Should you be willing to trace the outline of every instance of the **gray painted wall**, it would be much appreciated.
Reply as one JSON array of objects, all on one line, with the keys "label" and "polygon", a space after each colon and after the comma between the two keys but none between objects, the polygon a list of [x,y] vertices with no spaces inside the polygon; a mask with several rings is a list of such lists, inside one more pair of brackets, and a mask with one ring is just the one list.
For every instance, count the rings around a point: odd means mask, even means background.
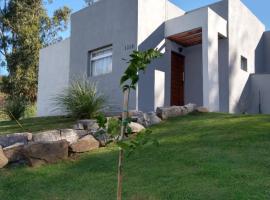
[{"label": "gray painted wall", "polygon": [[[264,114],[270,114],[270,103],[269,105],[270,99],[270,74],[254,74],[256,75],[251,75],[250,82],[251,80],[251,91],[249,97],[250,102],[248,102],[249,104],[249,108],[248,112],[253,113],[259,113],[259,104],[261,104],[261,112]],[[260,96],[259,94],[260,92]]]},{"label": "gray painted wall", "polygon": [[264,33],[264,68],[266,73],[270,73],[270,31],[268,31]]},{"label": "gray painted wall", "polygon": [[[171,70],[170,66],[171,60],[170,56],[172,47],[170,41],[166,41],[164,36],[165,30],[164,24],[166,20],[175,17],[183,15],[184,11],[167,1],[163,0],[139,0],[138,33],[138,50],[146,50],[150,48],[158,48],[163,54],[162,58],[155,60],[148,68],[145,74],[141,73],[140,76],[140,80],[138,86],[138,106],[139,110],[146,111],[151,111],[155,110],[155,105],[158,100],[156,98],[157,95],[155,93],[165,93],[164,106],[170,105],[170,76],[171,78],[170,70]],[[155,70],[159,71],[164,72],[165,80],[165,84],[163,88],[160,88],[160,92],[155,90]]]},{"label": "gray painted wall", "polygon": [[52,100],[68,86],[69,78],[69,67],[70,45],[70,40],[66,38],[66,40],[50,46],[41,50],[39,57],[39,68],[38,87],[37,110],[37,114],[39,117],[44,116],[62,115],[65,113],[59,110],[55,110],[55,102]]},{"label": "gray painted wall", "polygon": [[[98,90],[105,94],[108,98],[109,104],[113,106],[113,109],[120,109],[122,102],[122,92],[119,85],[119,80],[127,65],[123,59],[128,59],[131,52],[136,49],[137,43],[137,35],[138,19],[137,15],[138,11],[138,4],[137,0],[116,0],[112,1],[108,0],[104,0],[98,2],[93,5],[73,14],[71,17],[71,50],[70,57],[71,61],[70,66],[70,80],[75,75],[84,75],[87,73],[88,61],[88,52],[109,45],[113,45],[113,70],[111,74],[102,75],[97,77],[90,77],[90,80],[98,84]],[[130,109],[136,109],[136,94],[134,91],[130,97]],[[129,48],[132,44],[134,48]]]},{"label": "gray painted wall", "polygon": [[[249,9],[239,0],[228,0],[229,16],[228,18],[229,26],[229,87],[230,94],[229,95],[229,112],[239,112],[239,101],[242,96],[246,96],[244,93],[246,87],[248,83],[249,75],[255,72],[255,52],[265,30],[265,27]],[[241,55],[248,59],[248,72],[243,71],[240,66],[241,60]]]}]

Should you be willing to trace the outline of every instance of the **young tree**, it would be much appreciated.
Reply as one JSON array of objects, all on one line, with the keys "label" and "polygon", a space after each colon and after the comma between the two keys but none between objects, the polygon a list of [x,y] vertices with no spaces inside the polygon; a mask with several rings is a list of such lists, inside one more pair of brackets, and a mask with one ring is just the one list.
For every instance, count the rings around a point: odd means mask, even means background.
[{"label": "young tree", "polygon": [[[154,49],[150,49],[143,52],[135,51],[130,55],[131,59],[128,63],[128,67],[121,78],[120,82],[124,95],[123,107],[122,118],[122,123],[121,132],[118,143],[119,149],[118,177],[117,200],[122,200],[122,180],[123,176],[122,173],[123,167],[124,151],[130,153],[140,146],[144,145],[150,141],[149,135],[149,131],[146,131],[137,135],[132,141],[124,142],[124,135],[130,131],[128,125],[130,121],[128,114],[129,104],[129,96],[131,90],[136,90],[136,87],[139,80],[139,74],[142,70],[143,73],[154,58],[155,59],[161,56],[161,53]],[[157,141],[151,140],[155,143]]]},{"label": "young tree", "polygon": [[36,98],[37,90],[38,61],[39,57],[39,50],[43,47],[60,40],[58,33],[66,29],[71,10],[66,7],[56,10],[51,18],[49,17],[45,8],[45,4],[53,1],[51,0],[46,1],[40,0],[0,0],[0,52],[2,60],[1,65],[5,65],[9,73],[7,77],[3,79],[3,85],[2,90],[10,96],[25,97],[27,101],[35,102]]}]

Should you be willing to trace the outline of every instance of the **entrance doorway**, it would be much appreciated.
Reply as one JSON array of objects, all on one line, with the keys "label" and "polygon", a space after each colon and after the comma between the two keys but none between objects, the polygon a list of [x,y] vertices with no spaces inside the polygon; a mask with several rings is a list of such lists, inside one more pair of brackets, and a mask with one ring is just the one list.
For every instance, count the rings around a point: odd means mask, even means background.
[{"label": "entrance doorway", "polygon": [[184,104],[184,82],[185,76],[184,72],[185,64],[185,58],[183,55],[173,52],[171,54],[171,106],[183,106]]}]

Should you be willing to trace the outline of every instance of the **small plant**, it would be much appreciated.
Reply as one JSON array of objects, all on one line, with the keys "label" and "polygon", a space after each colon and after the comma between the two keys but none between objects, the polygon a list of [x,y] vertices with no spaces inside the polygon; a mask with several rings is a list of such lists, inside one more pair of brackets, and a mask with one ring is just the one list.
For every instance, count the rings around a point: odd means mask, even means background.
[{"label": "small plant", "polygon": [[11,119],[9,120],[18,120],[24,116],[25,111],[27,107],[27,103],[24,98],[18,97],[12,98],[10,97],[5,100],[4,108],[3,110],[6,115]]},{"label": "small plant", "polygon": [[130,134],[131,130],[129,126],[130,120],[128,117],[129,100],[130,90],[136,90],[136,87],[139,80],[139,72],[145,72],[149,64],[155,59],[161,57],[161,53],[154,49],[150,49],[143,52],[138,51],[134,51],[130,56],[130,61],[128,61],[128,66],[122,77],[121,76],[120,85],[123,91],[124,96],[122,117],[121,130],[118,141],[119,150],[118,173],[117,197],[117,200],[122,200],[122,181],[123,177],[122,173],[123,171],[123,167],[124,151],[127,151],[129,155],[137,148],[148,143],[149,137],[150,132],[149,131],[139,134],[129,143],[127,143],[123,140],[125,135]]},{"label": "small plant", "polygon": [[100,128],[104,128],[105,130],[106,127],[107,119],[103,113],[99,113],[96,117],[97,122]]},{"label": "small plant", "polygon": [[115,136],[120,134],[121,130],[121,121],[119,119],[115,118],[110,118],[108,121],[108,125],[107,132],[112,135]]},{"label": "small plant", "polygon": [[80,119],[85,119],[92,118],[96,117],[101,110],[104,109],[105,105],[105,97],[98,93],[96,86],[96,84],[90,81],[86,78],[82,78],[77,80],[73,80],[68,88],[64,90],[61,94],[57,96],[54,100],[58,109],[60,109],[64,111],[75,118]]}]

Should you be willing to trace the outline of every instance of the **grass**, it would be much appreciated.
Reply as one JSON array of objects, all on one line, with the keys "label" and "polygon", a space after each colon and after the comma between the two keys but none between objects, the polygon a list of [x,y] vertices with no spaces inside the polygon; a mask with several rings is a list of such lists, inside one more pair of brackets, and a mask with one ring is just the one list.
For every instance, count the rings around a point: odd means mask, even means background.
[{"label": "grass", "polygon": [[[223,200],[234,199],[238,200],[255,199],[261,200],[270,199],[270,116],[262,115],[244,115],[240,116],[210,113],[212,114],[195,114],[173,119],[159,125],[152,127],[154,137],[158,138],[160,142],[160,147],[147,146],[141,151],[126,159],[124,169],[124,199],[131,200],[187,200],[216,199]],[[115,199],[117,174],[117,150],[113,145],[87,154],[83,154],[80,159],[64,161],[57,164],[34,169],[25,167],[0,170],[0,198],[7,200],[25,200],[30,199],[53,200],[71,200],[75,199],[86,200],[108,200]]]},{"label": "grass", "polygon": [[76,123],[73,119],[65,117],[45,117],[43,118],[31,118],[20,120],[20,122],[22,125],[24,129],[20,128],[20,126],[14,121],[0,121],[0,135],[3,134],[15,133],[20,132],[36,132],[40,131],[53,129],[70,128]]}]

